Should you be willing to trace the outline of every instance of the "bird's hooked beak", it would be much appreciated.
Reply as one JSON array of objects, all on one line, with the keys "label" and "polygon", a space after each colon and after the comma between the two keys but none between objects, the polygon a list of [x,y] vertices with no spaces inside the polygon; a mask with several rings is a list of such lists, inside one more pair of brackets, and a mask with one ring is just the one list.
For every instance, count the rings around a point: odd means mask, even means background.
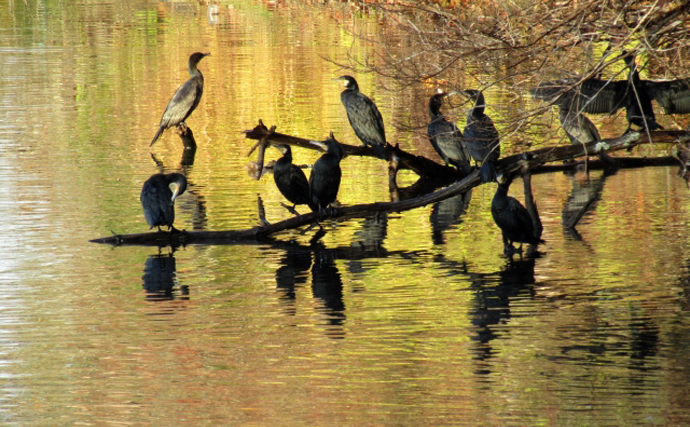
[{"label": "bird's hooked beak", "polygon": [[173,204],[177,197],[178,197],[183,194],[186,190],[187,186],[187,184],[186,180],[182,180],[182,182],[175,182],[175,188],[172,195],[170,202],[172,204]]},{"label": "bird's hooked beak", "polygon": [[181,193],[179,190],[180,190],[180,186],[179,185],[175,185],[175,189],[171,198],[170,203],[173,204],[175,200]]},{"label": "bird's hooked beak", "polygon": [[347,79],[344,79],[341,75],[341,77],[330,79],[335,82],[339,82],[343,87],[347,87],[349,83]]}]

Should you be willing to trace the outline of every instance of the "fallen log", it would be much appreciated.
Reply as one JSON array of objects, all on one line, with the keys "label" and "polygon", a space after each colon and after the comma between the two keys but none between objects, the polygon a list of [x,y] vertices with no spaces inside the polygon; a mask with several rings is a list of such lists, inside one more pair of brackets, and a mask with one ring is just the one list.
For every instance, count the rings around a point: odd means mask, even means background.
[{"label": "fallen log", "polygon": [[[379,214],[405,211],[437,202],[464,192],[480,184],[479,173],[477,169],[466,177],[445,188],[412,199],[389,202],[381,202],[328,209],[325,217],[313,212],[297,216],[272,224],[244,230],[228,231],[159,232],[123,235],[117,235],[91,240],[91,242],[118,245],[127,245],[176,246],[190,244],[230,244],[261,241],[278,232],[301,227],[325,219],[345,219],[375,216]],[[533,173],[546,163],[560,161],[595,154],[601,151],[614,151],[630,148],[640,144],[649,143],[649,136],[636,132],[630,132],[618,138],[608,139],[583,145],[572,145],[543,148],[515,155],[499,160],[497,166],[498,172],[509,173],[517,171]],[[308,140],[274,132],[266,138],[271,141],[317,149]],[[668,131],[653,132],[655,142],[675,142],[681,137],[687,137],[688,132]],[[344,145],[345,152],[354,155],[361,153],[374,156],[370,148]],[[269,132],[255,129],[247,132],[248,138],[263,138]],[[452,169],[436,164],[439,170]],[[435,163],[428,159],[424,159],[430,163]]]},{"label": "fallen log", "polygon": [[[454,168],[442,165],[424,157],[415,155],[400,149],[398,145],[394,146],[387,144],[386,149],[387,153],[396,159],[398,169],[408,169],[413,171],[422,177],[429,177],[448,176],[458,178],[465,177],[462,173]],[[278,144],[286,144],[314,150],[320,150],[317,146],[311,143],[313,140],[292,136],[275,132],[275,127],[268,129],[260,119],[259,124],[253,129],[244,131],[246,138],[260,141],[264,138],[271,142]],[[372,148],[367,146],[356,146],[340,143],[345,156],[364,156],[377,158]]]}]

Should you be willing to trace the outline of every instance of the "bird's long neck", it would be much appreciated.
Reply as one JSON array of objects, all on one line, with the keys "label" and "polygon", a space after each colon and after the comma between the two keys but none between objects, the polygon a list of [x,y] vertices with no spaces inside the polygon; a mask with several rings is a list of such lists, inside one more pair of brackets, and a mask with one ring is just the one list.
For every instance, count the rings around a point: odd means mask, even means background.
[{"label": "bird's long neck", "polygon": [[484,116],[485,106],[485,102],[484,97],[482,93],[480,93],[477,97],[476,101],[471,113],[473,117],[482,117]]},{"label": "bird's long neck", "polygon": [[190,61],[188,68],[189,74],[193,77],[201,77],[203,80],[203,75],[197,67],[198,62],[192,62]]},{"label": "bird's long neck", "polygon": [[292,163],[293,158],[292,155],[291,150],[288,149],[284,154],[283,157],[287,162]]},{"label": "bird's long neck", "polygon": [[625,57],[624,59],[629,69],[629,82],[636,85],[640,83],[640,79],[638,70],[636,65],[634,56],[630,55]]},{"label": "bird's long neck", "polygon": [[348,82],[348,86],[347,86],[346,90],[354,93],[358,93],[359,92],[359,88],[357,82],[353,81],[349,81],[351,82]]},{"label": "bird's long neck", "polygon": [[440,109],[441,105],[437,101],[433,100],[429,103],[428,110],[429,114],[432,120],[443,116],[440,112]]}]

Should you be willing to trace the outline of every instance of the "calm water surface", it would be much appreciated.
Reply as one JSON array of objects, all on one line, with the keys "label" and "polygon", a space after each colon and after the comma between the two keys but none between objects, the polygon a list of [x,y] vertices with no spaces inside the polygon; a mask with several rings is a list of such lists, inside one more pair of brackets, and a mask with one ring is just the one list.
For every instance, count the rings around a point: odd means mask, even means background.
[{"label": "calm water surface", "polygon": [[[282,132],[322,140],[331,130],[344,142],[355,143],[332,78],[344,73],[325,59],[369,58],[373,50],[335,23],[377,37],[383,29],[393,38],[396,32],[375,16],[319,7],[272,8],[258,2],[227,2],[205,8],[195,3],[83,2],[12,2],[0,6],[0,307],[0,419],[7,425],[480,425],[686,425],[690,423],[690,257],[688,229],[690,193],[673,168],[622,171],[612,176],[545,174],[532,179],[547,242],[539,258],[506,260],[489,210],[495,187],[489,184],[439,204],[385,217],[325,223],[326,234],[316,243],[309,242],[316,231],[282,233],[274,244],[184,247],[174,252],[147,247],[111,247],[87,243],[95,237],[147,231],[138,198],[142,183],[154,172],[183,171],[188,177],[191,189],[177,201],[177,227],[193,231],[250,228],[258,223],[257,201],[260,196],[270,222],[288,218],[270,175],[256,182],[248,174],[250,142],[239,133],[262,120]],[[151,151],[148,146],[169,96],[186,78],[186,60],[193,51],[213,52],[199,65],[207,80],[203,100],[189,121],[199,145],[193,163],[185,157],[177,136],[168,130]],[[422,131],[399,130],[394,124],[424,120],[429,89],[384,90],[392,82],[366,74],[358,75],[361,88],[375,99],[385,119],[389,138],[412,152],[436,158]],[[339,199],[344,205],[389,200],[386,165],[375,160],[347,158]],[[579,193],[600,197],[573,235],[563,230],[562,221]],[[297,163],[313,163],[318,154],[295,148]],[[522,200],[522,186],[517,181],[509,192]],[[409,172],[399,179],[402,186],[415,182]]]}]

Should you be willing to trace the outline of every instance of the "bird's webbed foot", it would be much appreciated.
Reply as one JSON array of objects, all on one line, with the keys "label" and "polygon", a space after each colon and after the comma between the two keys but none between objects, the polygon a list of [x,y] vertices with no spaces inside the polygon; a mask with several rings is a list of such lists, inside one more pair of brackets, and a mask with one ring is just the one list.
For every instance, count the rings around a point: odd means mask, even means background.
[{"label": "bird's webbed foot", "polygon": [[504,255],[509,258],[513,256],[513,255],[517,253],[521,254],[522,252],[522,247],[516,248],[511,244],[513,243],[507,243],[505,244],[504,245]]},{"label": "bird's webbed foot", "polygon": [[184,135],[187,132],[188,128],[188,127],[185,122],[180,122],[177,126],[177,130],[180,135]]}]

